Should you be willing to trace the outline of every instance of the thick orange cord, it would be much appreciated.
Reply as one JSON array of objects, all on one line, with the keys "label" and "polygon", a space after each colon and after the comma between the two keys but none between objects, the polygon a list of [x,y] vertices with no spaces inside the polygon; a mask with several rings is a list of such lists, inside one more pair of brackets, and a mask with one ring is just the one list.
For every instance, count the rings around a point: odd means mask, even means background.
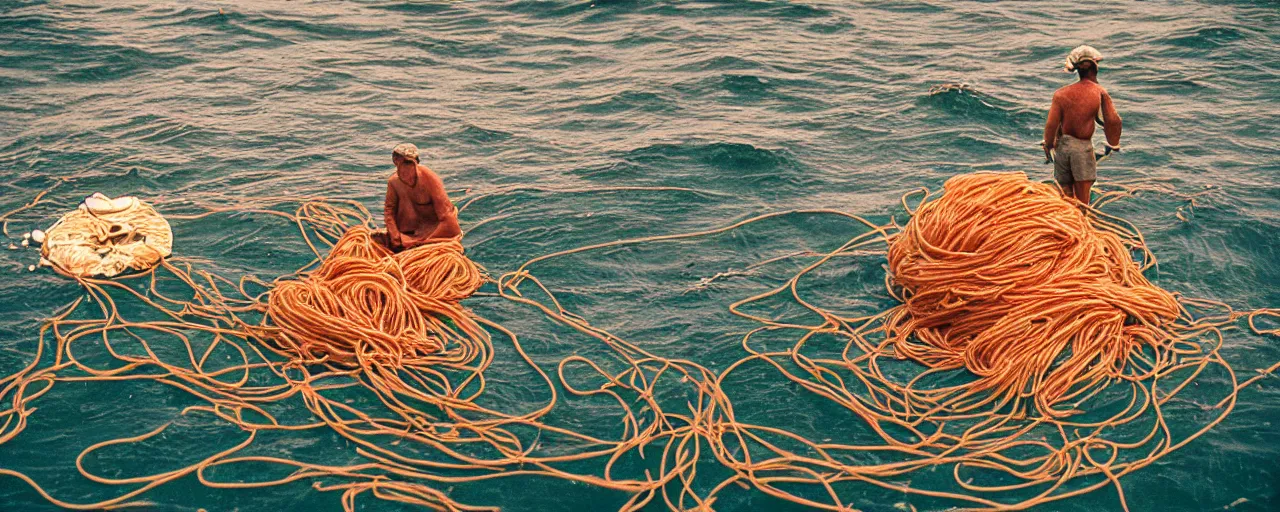
[{"label": "thick orange cord", "polygon": [[274,338],[297,357],[305,359],[329,358],[338,361],[367,361],[399,367],[407,363],[421,362],[444,349],[450,337],[445,320],[468,327],[467,334],[479,335],[480,331],[458,302],[474,293],[485,280],[481,269],[463,255],[461,244],[455,240],[446,240],[417,247],[399,254],[393,254],[373,239],[369,228],[357,226],[347,231],[336,243],[320,267],[302,280],[280,282],[269,294],[267,315],[281,331]]},{"label": "thick orange cord", "polygon": [[1177,318],[1180,308],[1172,295],[1148,282],[1118,234],[1093,228],[1083,212],[1049,185],[1031,182],[1020,174],[985,173],[959,176],[948,181],[940,198],[922,205],[887,250],[893,284],[903,287],[904,307],[889,317],[886,328],[898,353],[933,369],[964,368],[980,378],[954,399],[960,401],[982,392],[987,397],[968,408],[994,401],[1016,404],[1029,396],[1043,415],[1060,416],[1069,413],[1054,408],[1072,389],[1103,383],[1122,374],[1127,359],[1148,344],[1160,352],[1178,337],[1163,327]]},{"label": "thick orange cord", "polygon": [[[925,194],[907,226],[881,225],[832,209],[770,213],[711,230],[601,243],[541,256],[495,278],[496,296],[526,306],[612,350],[608,362],[568,355],[551,371],[534,362],[516,334],[460,305],[487,279],[454,240],[392,254],[371,239],[368,211],[354,202],[307,200],[293,215],[273,210],[274,199],[174,219],[248,210],[295,221],[318,261],[269,283],[248,277],[233,281],[195,268],[191,260],[171,259],[152,272],[112,281],[80,278],[89,300],[77,300],[42,326],[33,362],[0,380],[0,444],[22,433],[38,399],[62,382],[134,380],[167,385],[199,401],[181,414],[201,414],[249,432],[244,440],[180,469],[143,476],[105,477],[81,463],[98,448],[153,440],[168,427],[84,447],[75,467],[89,481],[126,488],[118,496],[87,505],[61,501],[25,474],[0,468],[60,507],[86,509],[137,506],[146,491],[192,473],[207,487],[256,489],[309,479],[319,491],[340,491],[343,510],[355,510],[358,496],[409,503],[436,510],[496,510],[460,504],[449,495],[453,485],[536,474],[626,493],[625,511],[661,505],[674,510],[714,510],[722,493],[741,487],[817,509],[848,510],[874,489],[980,509],[1021,510],[1113,485],[1127,509],[1120,480],[1204,434],[1233,410],[1239,391],[1277,368],[1240,383],[1220,354],[1222,330],[1246,322],[1256,334],[1277,334],[1266,323],[1276,310],[1236,312],[1225,304],[1170,295],[1142,277],[1155,260],[1135,228],[1094,208],[1068,202],[1022,175],[984,173],[953,178],[939,198]],[[748,266],[753,273],[782,260],[810,261],[780,286],[732,304],[729,311],[761,324],[741,338],[745,356],[717,372],[694,361],[664,357],[596,326],[565,308],[532,269],[554,259],[605,249],[710,237],[778,217],[822,215],[856,222],[867,230],[829,253],[795,252]],[[754,364],[838,408],[836,420],[864,427],[858,439],[831,439],[828,432],[797,432],[740,420],[732,395],[776,391],[779,380],[734,380]],[[887,292],[903,302],[881,313],[847,317],[808,298],[799,282],[821,266],[853,258],[888,258]],[[361,460],[338,466],[242,452],[261,432],[327,429],[353,444]],[[541,403],[514,412],[487,405],[485,374],[495,357],[491,334],[501,335],[531,373]],[[1228,377],[1231,387],[1217,390],[1198,429],[1170,428],[1171,400],[1186,398],[1205,371]],[[565,401],[603,399],[616,404],[617,429],[580,433],[549,413]],[[293,470],[270,481],[218,481],[218,467],[267,463]],[[751,304],[780,297],[811,313],[810,320],[745,312]],[[116,301],[142,304],[160,320],[127,320]],[[790,347],[761,349],[756,336],[796,335]],[[280,404],[301,401],[311,418],[286,420]],[[834,339],[844,346],[837,355],[811,348]],[[1107,192],[1095,206],[1120,199],[1125,192]],[[698,471],[712,462],[723,470]],[[125,342],[143,350],[117,350]]]}]

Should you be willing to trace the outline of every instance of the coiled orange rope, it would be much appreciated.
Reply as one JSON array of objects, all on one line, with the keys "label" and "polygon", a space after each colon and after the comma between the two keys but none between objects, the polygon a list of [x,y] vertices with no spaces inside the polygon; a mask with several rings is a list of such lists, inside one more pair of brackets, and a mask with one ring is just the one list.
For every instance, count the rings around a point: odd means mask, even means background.
[{"label": "coiled orange rope", "polygon": [[[1155,262],[1136,229],[1094,208],[1081,208],[1019,174],[986,173],[953,178],[938,199],[927,194],[907,226],[879,225],[841,211],[805,210],[770,213],[715,229],[596,244],[536,258],[494,279],[498,297],[527,306],[611,349],[607,361],[572,354],[545,370],[510,331],[459,304],[487,279],[452,240],[392,255],[371,239],[368,211],[355,202],[307,200],[293,215],[276,211],[266,199],[237,208],[295,221],[318,261],[272,282],[225,279],[175,257],[152,272],[119,281],[76,278],[88,293],[44,324],[33,362],[0,380],[0,444],[20,435],[40,398],[61,382],[137,380],[170,386],[199,401],[181,414],[205,415],[248,432],[237,444],[172,471],[131,477],[101,477],[76,460],[79,473],[93,482],[127,488],[117,496],[86,505],[59,500],[25,474],[1,468],[59,507],[86,509],[139,505],[146,491],[189,474],[215,488],[257,488],[308,480],[320,491],[340,491],[343,510],[355,510],[360,495],[442,510],[495,510],[461,504],[450,495],[452,486],[535,474],[623,492],[627,512],[660,503],[673,510],[713,510],[722,493],[741,487],[818,509],[843,510],[858,506],[856,496],[919,496],[979,509],[1026,509],[1112,485],[1125,506],[1120,477],[1149,465],[1208,431],[1233,409],[1239,390],[1277,369],[1275,365],[1243,383],[1219,354],[1223,330],[1245,322],[1257,334],[1276,334],[1265,323],[1275,310],[1236,312],[1222,303],[1178,297],[1153,286],[1141,273]],[[820,216],[851,220],[867,229],[829,253],[796,252],[750,265],[754,271],[791,258],[811,260],[779,287],[733,303],[729,311],[761,324],[741,339],[745,356],[717,372],[697,362],[664,357],[597,327],[566,308],[533,272],[536,266],[558,258],[616,247],[710,237],[783,216]],[[888,261],[887,292],[903,303],[873,315],[848,316],[819,305],[798,283],[821,266],[849,258]],[[768,392],[782,379],[839,408],[835,421],[864,426],[858,439],[825,439],[826,432],[799,432],[743,421],[734,394]],[[241,454],[264,431],[331,430],[353,444],[362,461],[326,466],[279,456]],[[501,334],[535,379],[543,403],[516,412],[484,405],[486,371],[495,359],[492,334]],[[1232,386],[1211,399],[1213,416],[1193,431],[1168,425],[1171,400],[1183,400],[1206,371],[1227,379]],[[550,413],[566,401],[610,399],[622,426],[607,432],[581,433]],[[265,463],[293,469],[285,477],[249,482],[218,480],[218,468]],[[777,297],[788,298],[814,320],[747,313],[745,307]],[[146,433],[89,445],[79,459],[103,447],[144,442],[165,432],[167,424]],[[749,385],[733,380],[754,364],[782,378]],[[129,320],[116,300],[145,305],[161,320]],[[791,347],[764,350],[756,338],[796,334]],[[844,345],[838,356],[812,348],[833,338]],[[312,417],[300,421],[282,405],[300,402]],[[153,348],[160,339],[183,353],[179,361]],[[136,343],[143,352],[116,350],[122,342]],[[1124,194],[1108,192],[1099,201],[1113,202]]]},{"label": "coiled orange rope", "polygon": [[935,369],[964,368],[980,378],[952,400],[972,399],[972,405],[953,408],[961,412],[995,403],[1015,405],[1029,397],[1042,414],[1055,417],[1068,414],[1053,407],[1072,391],[1086,392],[1089,387],[1122,375],[1126,360],[1147,344],[1161,352],[1177,337],[1163,326],[1178,317],[1179,309],[1173,295],[1148,283],[1117,233],[1095,229],[1080,210],[1049,185],[1031,182],[1021,175],[988,173],[959,176],[948,181],[941,198],[922,205],[887,250],[892,282],[903,289],[904,306],[885,325],[899,354]]},{"label": "coiled orange rope", "polygon": [[356,226],[347,231],[336,243],[320,267],[302,280],[281,282],[269,294],[267,314],[281,332],[276,338],[297,357],[318,359],[326,357],[339,361],[369,361],[399,367],[405,364],[426,363],[427,358],[443,350],[450,337],[450,330],[443,321],[451,320],[469,335],[480,336],[481,331],[457,302],[475,292],[485,280],[481,269],[463,255],[461,244],[455,240],[440,241],[394,255],[373,239],[368,227]]}]

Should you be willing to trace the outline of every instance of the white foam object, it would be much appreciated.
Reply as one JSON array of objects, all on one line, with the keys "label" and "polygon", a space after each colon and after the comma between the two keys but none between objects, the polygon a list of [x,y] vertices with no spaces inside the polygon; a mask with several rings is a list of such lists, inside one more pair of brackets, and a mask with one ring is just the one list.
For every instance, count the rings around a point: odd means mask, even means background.
[{"label": "white foam object", "polygon": [[38,244],[43,244],[46,238],[46,236],[44,232],[38,229],[30,232],[31,240]]},{"label": "white foam object", "polygon": [[137,198],[130,196],[124,196],[119,198],[113,199],[100,193],[96,193],[84,199],[83,203],[88,210],[95,214],[109,214],[122,212],[135,206],[138,202]]},{"label": "white foam object", "polygon": [[129,270],[146,270],[154,267],[171,254],[173,234],[169,224],[154,208],[134,197],[127,196],[113,199],[100,193],[87,197],[77,209],[66,214],[43,234],[42,256],[53,266],[71,275],[112,277]]}]

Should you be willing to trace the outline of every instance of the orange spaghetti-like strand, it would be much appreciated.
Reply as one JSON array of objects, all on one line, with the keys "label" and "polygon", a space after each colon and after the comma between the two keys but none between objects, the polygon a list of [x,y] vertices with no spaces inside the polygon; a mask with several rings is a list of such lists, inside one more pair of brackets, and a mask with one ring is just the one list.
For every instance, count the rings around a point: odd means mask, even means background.
[{"label": "orange spaghetti-like strand", "polygon": [[[1222,330],[1245,320],[1256,334],[1277,334],[1262,324],[1276,311],[1233,312],[1227,304],[1175,296],[1154,286],[1141,274],[1155,259],[1133,225],[1094,209],[1132,192],[1105,192],[1093,208],[1073,203],[1020,174],[981,173],[952,178],[939,196],[915,190],[902,198],[912,220],[882,225],[836,210],[803,210],[769,213],[712,229],[600,243],[537,257],[496,278],[496,297],[530,308],[610,349],[609,361],[573,354],[544,369],[510,329],[472,313],[460,303],[489,279],[453,239],[393,254],[373,240],[369,211],[354,201],[305,200],[292,215],[272,210],[281,198],[253,200],[183,218],[246,210],[282,217],[296,223],[316,261],[273,281],[222,278],[175,259],[142,275],[109,281],[75,277],[88,294],[44,324],[33,363],[0,380],[0,444],[22,433],[40,398],[61,382],[136,380],[165,384],[202,402],[183,410],[247,430],[249,439],[187,467],[146,476],[100,476],[80,461],[99,448],[147,441],[166,428],[85,447],[75,466],[86,479],[126,489],[120,496],[85,505],[61,501],[23,473],[0,468],[58,506],[73,508],[132,506],[145,491],[192,472],[204,486],[254,489],[310,479],[318,491],[340,491],[343,510],[355,510],[358,496],[395,501],[437,510],[494,510],[460,503],[449,496],[451,485],[539,475],[628,494],[623,511],[664,505],[673,510],[715,510],[720,493],[741,487],[824,511],[857,507],[850,485],[928,497],[972,509],[1020,510],[1112,486],[1127,509],[1121,480],[1208,431],[1233,409],[1239,391],[1276,369],[1241,382],[1219,354]],[[532,269],[554,259],[612,248],[696,239],[787,216],[821,216],[850,220],[867,229],[830,252],[791,252],[745,267],[754,272],[780,261],[803,258],[808,263],[777,287],[731,304],[729,311],[760,325],[742,336],[743,357],[718,371],[685,359],[669,358],[593,325],[565,307]],[[733,380],[754,365],[847,413],[846,421],[865,426],[865,440],[829,439],[739,420],[732,395],[761,391]],[[799,285],[820,267],[853,258],[885,258],[887,294],[903,303],[864,317],[825,309]],[[361,461],[331,465],[239,452],[252,444],[257,432],[328,429],[355,445]],[[495,360],[493,334],[503,335],[538,384],[542,400],[517,412],[485,406],[486,371]],[[1207,371],[1229,376],[1231,385],[1213,417],[1194,433],[1175,436],[1169,425],[1170,403]],[[564,400],[603,399],[621,420],[611,435],[579,432],[549,415]],[[219,481],[215,468],[244,463],[277,465],[293,472],[250,482]],[[778,298],[791,301],[809,315],[780,317],[746,310],[751,304]],[[120,297],[158,312],[154,320],[127,320],[115,302]],[[311,418],[286,420],[277,403],[303,402]],[[791,347],[757,347],[763,335],[797,334]],[[339,388],[375,398],[352,403],[329,392]],[[835,339],[844,349],[815,355],[810,348]],[[911,477],[942,467],[954,481]],[[710,461],[729,471],[699,471]],[[54,363],[43,362],[47,338]]]}]

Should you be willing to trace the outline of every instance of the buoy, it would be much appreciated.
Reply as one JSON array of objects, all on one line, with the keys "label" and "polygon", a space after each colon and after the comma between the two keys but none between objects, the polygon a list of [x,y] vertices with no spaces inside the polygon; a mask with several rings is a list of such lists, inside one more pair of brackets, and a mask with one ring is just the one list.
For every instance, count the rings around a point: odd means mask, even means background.
[{"label": "buoy", "polygon": [[65,215],[43,233],[42,256],[70,275],[112,277],[130,270],[139,271],[153,268],[171,253],[173,235],[170,226],[154,208],[134,197],[110,198],[98,192],[84,199],[77,209]]},{"label": "buoy", "polygon": [[36,270],[36,266],[34,265],[29,265],[28,267],[28,271],[30,272],[34,272]]},{"label": "buoy", "polygon": [[84,199],[83,204],[90,212],[101,215],[104,214],[119,213],[134,207],[137,202],[136,198],[128,196],[113,199],[100,193],[96,193]]},{"label": "buoy", "polygon": [[30,232],[31,240],[38,244],[43,244],[46,238],[46,236],[44,232],[38,229],[37,229]]},{"label": "buoy", "polygon": [[8,247],[9,250],[16,250],[20,248],[16,245],[12,243],[10,243]]},{"label": "buoy", "polygon": [[28,247],[29,245],[29,240],[26,238],[24,238],[21,242],[21,246],[24,247]]},{"label": "buoy", "polygon": [[82,205],[86,207],[87,210],[97,212],[95,211],[106,209],[110,207],[110,201],[103,198],[101,194],[95,192],[95,194],[87,197],[82,201]]}]

